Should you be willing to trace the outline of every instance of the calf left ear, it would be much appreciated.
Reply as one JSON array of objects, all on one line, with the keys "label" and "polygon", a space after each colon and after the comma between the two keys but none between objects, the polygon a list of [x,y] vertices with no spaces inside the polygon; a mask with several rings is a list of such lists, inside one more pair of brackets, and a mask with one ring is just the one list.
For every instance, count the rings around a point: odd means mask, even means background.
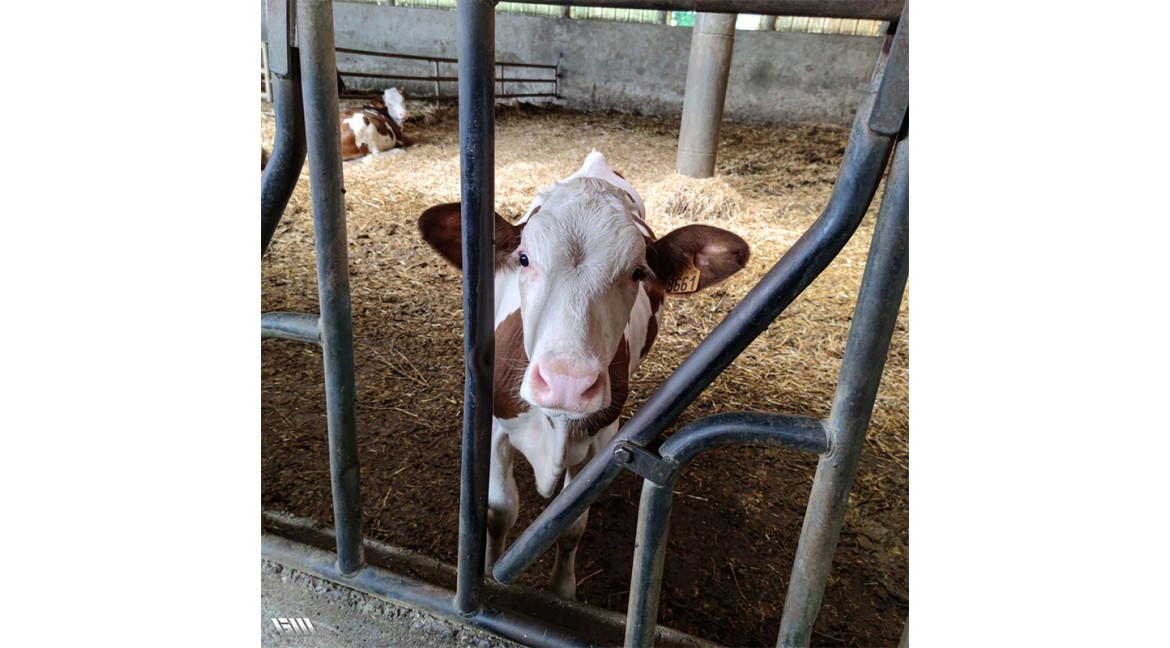
[{"label": "calf left ear", "polygon": [[665,285],[667,292],[692,292],[719,283],[744,267],[750,256],[749,246],[741,237],[729,231],[706,225],[688,225],[673,231],[647,246],[646,255],[647,262],[657,279]]},{"label": "calf left ear", "polygon": [[[458,268],[462,268],[461,202],[436,205],[428,209],[420,216],[418,224],[422,238],[444,258]],[[509,222],[496,213],[494,242],[496,251],[496,266],[506,263],[509,256],[520,244],[520,235],[523,225],[518,227]]]}]

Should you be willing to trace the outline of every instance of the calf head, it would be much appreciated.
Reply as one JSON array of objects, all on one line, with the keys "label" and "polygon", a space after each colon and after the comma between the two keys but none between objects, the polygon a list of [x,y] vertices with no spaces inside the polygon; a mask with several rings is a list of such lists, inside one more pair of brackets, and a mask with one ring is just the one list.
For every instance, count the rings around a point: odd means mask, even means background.
[{"label": "calf head", "polygon": [[[610,367],[620,350],[625,329],[640,289],[660,296],[685,277],[690,281],[688,293],[718,283],[743,267],[749,257],[748,245],[734,233],[704,225],[687,225],[656,241],[637,215],[631,195],[608,182],[590,177],[579,177],[560,182],[540,193],[540,203],[523,224],[515,225],[495,215],[495,270],[499,287],[501,276],[516,279],[519,289],[524,354],[529,360],[519,387],[519,398],[549,417],[579,421],[611,405]],[[460,268],[462,251],[459,202],[435,206],[422,213],[419,223],[423,238],[446,259]]]},{"label": "calf head", "polygon": [[406,110],[404,97],[400,90],[396,88],[387,88],[383,94],[383,102],[389,116],[400,128],[404,120],[410,116],[409,112]]}]

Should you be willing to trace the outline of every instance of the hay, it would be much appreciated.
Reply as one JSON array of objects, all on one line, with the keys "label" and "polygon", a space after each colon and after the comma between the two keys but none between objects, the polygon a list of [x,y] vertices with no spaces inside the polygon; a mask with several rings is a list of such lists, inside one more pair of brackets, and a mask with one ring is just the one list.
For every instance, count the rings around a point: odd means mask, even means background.
[{"label": "hay", "polygon": [[668,179],[658,182],[642,193],[650,213],[661,213],[674,217],[695,222],[712,221],[724,221],[739,216],[743,199],[739,192],[730,186],[722,178],[716,177],[697,179],[673,173]]}]

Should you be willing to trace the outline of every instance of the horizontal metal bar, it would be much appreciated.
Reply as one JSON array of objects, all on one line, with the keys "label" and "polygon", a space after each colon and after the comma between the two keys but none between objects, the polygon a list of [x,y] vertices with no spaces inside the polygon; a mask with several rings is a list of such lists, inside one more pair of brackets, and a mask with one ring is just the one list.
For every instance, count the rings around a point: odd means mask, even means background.
[{"label": "horizontal metal bar", "polygon": [[544,4],[606,8],[650,9],[658,10],[695,11],[707,13],[751,13],[755,14],[897,21],[905,4],[905,0],[519,0],[518,4]]},{"label": "horizontal metal bar", "polygon": [[458,613],[452,603],[452,591],[396,574],[378,567],[367,566],[348,577],[341,574],[336,566],[336,555],[308,545],[303,545],[281,537],[265,533],[261,539],[261,556],[268,560],[353,589],[439,616],[449,621],[473,625],[529,646],[591,646],[589,642],[531,617],[486,603],[476,615],[468,617]]},{"label": "horizontal metal bar", "polygon": [[670,437],[656,454],[638,445],[625,440],[619,441],[614,452],[614,458],[618,463],[647,480],[662,486],[669,485],[677,475],[678,470],[701,452],[728,444],[747,444],[770,447],[780,447],[820,454],[827,452],[830,446],[829,438],[821,420],[806,417],[756,412],[730,412],[705,417],[692,423]]},{"label": "horizontal metal bar", "polygon": [[[524,98],[556,98],[558,95],[551,93],[520,93],[516,94],[499,94],[495,95],[495,99]],[[456,101],[459,95],[425,96],[412,96],[411,99],[421,101]],[[352,93],[348,93],[339,96],[346,99],[364,99],[380,97],[381,95],[369,93],[364,94]]]},{"label": "horizontal metal bar", "polygon": [[[458,76],[431,76],[401,75],[339,71],[339,74],[344,77],[377,78],[417,81],[429,81],[452,82],[458,81]],[[504,78],[498,77],[494,80],[499,83],[544,83],[553,84],[557,83],[557,79],[515,78]]]},{"label": "horizontal metal bar", "polygon": [[[335,51],[339,53],[344,53],[410,60],[417,60],[444,63],[457,63],[459,59],[451,58],[400,54],[370,51],[347,48],[336,48]],[[512,62],[506,62],[496,61],[495,65],[509,67],[522,67],[548,69],[557,69],[558,66],[553,64],[539,64]]]},{"label": "horizontal metal bar", "polygon": [[437,57],[421,55],[413,55],[362,50],[348,48],[336,47],[335,52],[340,53],[355,54],[409,60],[435,61],[443,63],[457,63],[459,59],[453,58]]},{"label": "horizontal metal bar", "polygon": [[269,312],[261,314],[262,339],[279,338],[311,343],[321,345],[319,322],[319,316],[315,314],[287,312]]},{"label": "horizontal metal bar", "polygon": [[731,444],[747,444],[766,447],[786,448],[819,454],[829,451],[828,435],[821,420],[808,417],[754,412],[729,412],[704,417],[676,432],[659,448],[659,454],[664,460],[673,461],[682,466],[704,451]]},{"label": "horizontal metal bar", "polygon": [[403,80],[418,81],[436,81],[453,82],[458,81],[458,76],[432,76],[404,75],[373,73],[367,73],[343,71],[339,71],[339,75],[346,77],[371,78],[377,78]]},{"label": "horizontal metal bar", "polygon": [[527,68],[550,69],[557,70],[559,65],[551,64],[538,64],[514,62],[505,62],[497,61],[495,66],[504,67],[522,67]]},{"label": "horizontal metal bar", "polygon": [[[562,598],[547,590],[520,585],[504,585],[488,579],[484,584],[485,598],[493,604],[558,627],[600,646],[614,646],[620,643],[626,623],[626,614]],[[407,575],[430,585],[449,591],[457,584],[457,567],[423,554],[366,538],[363,545],[368,564],[396,574]],[[261,511],[261,532],[331,553],[335,544],[335,536],[329,526],[283,512]],[[717,644],[674,629],[668,626],[658,626],[657,645],[681,648],[720,648]]]}]

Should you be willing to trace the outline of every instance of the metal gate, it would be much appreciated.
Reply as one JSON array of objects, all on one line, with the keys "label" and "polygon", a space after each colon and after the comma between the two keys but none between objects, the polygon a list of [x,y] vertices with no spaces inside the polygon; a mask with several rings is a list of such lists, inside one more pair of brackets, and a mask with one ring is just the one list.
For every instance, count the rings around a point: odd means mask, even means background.
[{"label": "metal gate", "polygon": [[[338,47],[335,52],[353,56],[391,59],[429,65],[431,74],[378,73],[338,69],[339,78],[376,79],[393,81],[431,84],[432,91],[430,95],[414,92],[410,95],[412,99],[427,101],[450,101],[458,99],[458,95],[444,94],[442,85],[458,82],[458,77],[444,72],[457,66],[458,59],[451,58],[382,52]],[[559,93],[559,66],[560,65],[496,61],[496,99],[536,98],[555,99]],[[364,98],[381,96],[378,92],[367,92],[351,91],[347,89],[340,92],[340,98]]]},{"label": "metal gate", "polygon": [[[822,16],[892,21],[869,88],[861,100],[833,192],[821,216],[632,417],[619,432],[496,561],[492,574],[501,583],[513,583],[625,469],[644,477],[625,631],[627,647],[653,644],[673,487],[679,471],[701,452],[732,443],[809,451],[820,456],[794,561],[778,637],[778,646],[807,646],[824,591],[908,274],[908,11],[901,0],[589,0],[590,6]],[[321,313],[262,313],[262,337],[316,342],[323,350],[337,554],[315,550],[267,533],[262,540],[262,556],[330,580],[536,645],[588,645],[588,640],[550,623],[508,610],[485,597],[485,545],[494,347],[493,300],[495,17],[492,0],[459,0],[459,98],[462,186],[464,336],[466,364],[457,589],[452,593],[366,564],[360,514],[354,367],[331,2],[311,0],[267,0],[277,138],[261,187],[263,254],[288,201],[308,150]],[[825,420],[768,413],[732,412],[705,417],[674,433],[656,453],[646,448],[834,259],[859,226],[888,165],[888,174],[830,415]]]}]

